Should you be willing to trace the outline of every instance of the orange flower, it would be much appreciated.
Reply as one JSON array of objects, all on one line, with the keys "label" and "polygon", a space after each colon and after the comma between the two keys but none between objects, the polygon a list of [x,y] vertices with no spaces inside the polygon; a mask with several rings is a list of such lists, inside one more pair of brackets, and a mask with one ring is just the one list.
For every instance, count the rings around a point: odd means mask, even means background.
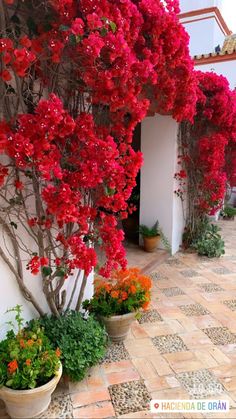
[{"label": "orange flower", "polygon": [[135,294],[137,290],[136,289],[135,285],[131,285],[130,288],[130,292],[131,294]]},{"label": "orange flower", "polygon": [[59,348],[57,348],[55,352],[57,357],[59,358],[61,356],[61,352]]},{"label": "orange flower", "polygon": [[31,364],[31,359],[26,359],[25,364],[28,366],[32,365]]},{"label": "orange flower", "polygon": [[20,339],[20,347],[23,348],[25,347],[25,341],[22,339]]},{"label": "orange flower", "polygon": [[112,291],[111,293],[111,297],[117,299],[118,299],[119,295],[119,292],[117,291]]},{"label": "orange flower", "polygon": [[121,298],[123,301],[127,299],[128,297],[128,296],[127,292],[123,291],[121,294]]},{"label": "orange flower", "polygon": [[8,363],[8,370],[10,374],[12,374],[17,370],[18,366],[17,360],[15,358],[14,360]]},{"label": "orange flower", "polygon": [[31,339],[30,338],[27,342],[28,346],[32,346],[34,343],[35,342]]},{"label": "orange flower", "polygon": [[111,290],[111,285],[107,284],[104,284],[104,286],[105,290],[109,293]]},{"label": "orange flower", "polygon": [[149,303],[147,300],[142,306],[143,309],[146,310],[147,310]]}]

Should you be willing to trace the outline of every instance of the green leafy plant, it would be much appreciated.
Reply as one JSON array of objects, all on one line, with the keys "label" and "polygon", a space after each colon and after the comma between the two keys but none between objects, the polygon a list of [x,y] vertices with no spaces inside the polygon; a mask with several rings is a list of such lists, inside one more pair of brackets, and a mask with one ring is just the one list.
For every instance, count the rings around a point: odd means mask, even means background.
[{"label": "green leafy plant", "polygon": [[160,235],[159,223],[157,220],[156,223],[151,227],[145,226],[147,225],[141,224],[139,227],[139,232],[142,236],[147,237],[154,237]]},{"label": "green leafy plant", "polygon": [[95,282],[95,292],[93,298],[84,302],[83,304],[83,308],[94,314],[107,317],[125,314],[136,311],[142,308],[146,309],[150,301],[150,291],[152,284],[151,280],[149,277],[142,274],[138,268],[131,268],[130,269],[115,271],[111,279],[105,280],[98,278]]},{"label": "green leafy plant", "polygon": [[164,234],[162,230],[159,225],[159,223],[157,220],[156,223],[151,227],[145,226],[147,225],[141,224],[139,227],[139,233],[144,237],[153,237],[160,236],[162,242],[165,248],[170,252],[171,250],[171,246],[167,238]]},{"label": "green leafy plant", "polygon": [[[59,348],[54,349],[40,324],[36,321],[31,329],[23,327],[24,321],[21,315],[21,306],[17,306],[7,311],[10,312],[15,312],[15,321],[17,325],[17,332],[12,329],[8,332],[6,338],[0,342],[0,386],[6,386],[13,389],[23,390],[38,387],[46,383],[56,375],[59,370],[60,364],[59,358],[60,354]],[[8,322],[12,327],[14,322]]]},{"label": "green leafy plant", "polygon": [[197,240],[194,246],[197,251],[199,255],[206,256],[210,258],[217,257],[219,257],[225,253],[224,246],[224,242],[221,237],[219,233],[219,227],[213,224],[206,225],[206,229],[201,236]]},{"label": "green leafy plant", "polygon": [[[107,336],[104,328],[91,315],[85,319],[79,312],[69,311],[58,318],[51,316],[45,316],[39,319],[40,324],[44,329],[46,334],[55,348],[60,347],[62,352],[61,359],[64,374],[68,376],[71,380],[76,381],[82,380],[86,374],[88,369],[97,363],[105,355],[107,340]],[[35,320],[30,322],[30,327],[34,326]]]},{"label": "green leafy plant", "polygon": [[221,211],[221,215],[223,218],[227,218],[232,219],[236,216],[236,208],[230,207],[231,206],[227,206],[222,210]]}]

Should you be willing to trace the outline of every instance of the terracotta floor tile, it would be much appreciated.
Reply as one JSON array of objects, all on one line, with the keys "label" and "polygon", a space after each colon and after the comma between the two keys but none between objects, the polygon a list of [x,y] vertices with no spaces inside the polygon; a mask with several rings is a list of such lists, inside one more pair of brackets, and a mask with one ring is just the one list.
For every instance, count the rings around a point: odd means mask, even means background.
[{"label": "terracotta floor tile", "polygon": [[111,402],[100,402],[102,403],[97,403],[89,406],[78,408],[73,410],[73,415],[75,419],[97,419],[104,418],[102,419],[108,418],[115,417],[115,413]]},{"label": "terracotta floor tile", "polygon": [[200,330],[196,330],[198,331],[195,331],[183,334],[179,334],[182,339],[186,345],[189,349],[195,349],[199,348],[199,349],[205,346],[211,346],[212,344],[211,340],[207,337],[205,333],[204,333]]},{"label": "terracotta floor tile", "polygon": [[148,335],[144,328],[145,327],[143,327],[136,322],[134,322],[131,329],[133,334],[135,338],[140,339],[140,338],[144,338],[148,337]]},{"label": "terracotta floor tile", "polygon": [[150,392],[159,391],[163,389],[173,388],[180,387],[180,384],[178,380],[173,376],[163,376],[161,377],[157,377],[154,379],[149,379],[145,380],[145,383],[147,388]]},{"label": "terracotta floor tile", "polygon": [[151,418],[153,417],[151,413],[152,412],[146,411],[138,411],[140,412],[136,412],[123,415],[119,416],[118,417],[118,418],[123,419],[138,419]]},{"label": "terracotta floor tile", "polygon": [[157,350],[152,343],[151,339],[149,338],[145,338],[147,339],[138,339],[134,342],[131,340],[125,340],[124,344],[127,350],[132,358],[142,357],[151,355],[155,355],[157,352]]},{"label": "terracotta floor tile", "polygon": [[88,385],[87,380],[85,377],[82,381],[78,382],[71,382],[70,380],[68,384],[69,388],[69,393],[71,394],[82,391],[87,391],[88,389]]},{"label": "terracotta floor tile", "polygon": [[172,389],[164,389],[160,391],[156,391],[151,393],[153,399],[166,400],[172,400],[185,399],[189,399],[189,394],[182,388],[176,388]]},{"label": "terracotta floor tile", "polygon": [[227,377],[223,378],[220,378],[219,381],[221,381],[221,382],[227,391],[236,392],[236,377]]},{"label": "terracotta floor tile", "polygon": [[116,372],[124,371],[128,369],[131,369],[133,366],[132,362],[129,360],[121,360],[123,361],[112,362],[107,364],[103,364],[101,368],[102,368],[105,373],[106,374]]},{"label": "terracotta floor tile", "polygon": [[183,319],[185,316],[178,307],[171,307],[169,308],[165,307],[167,308],[162,308],[158,309],[158,310],[160,314],[163,318],[163,319],[168,318],[177,319]]},{"label": "terracotta floor tile", "polygon": [[211,373],[212,371],[214,375],[220,378],[236,377],[236,362],[234,365],[233,363],[231,364],[225,365],[216,367],[211,369]]},{"label": "terracotta floor tile", "polygon": [[184,351],[186,352],[179,352],[162,355],[176,373],[181,372],[198,370],[199,369],[203,369],[204,367],[202,363],[195,355],[195,354],[189,351]]},{"label": "terracotta floor tile", "polygon": [[235,360],[234,362],[236,363],[236,344],[230,344],[226,345],[218,346],[219,350],[227,356],[231,361],[232,363],[232,360]]},{"label": "terracotta floor tile", "polygon": [[185,317],[184,319],[180,319],[178,320],[179,322],[183,327],[185,329],[185,333],[188,332],[198,331],[199,329],[196,325],[194,321],[193,322],[193,317],[191,318]]},{"label": "terracotta floor tile", "polygon": [[[212,357],[216,360],[219,365],[224,364],[229,364],[233,361],[220,349],[222,347],[218,347],[214,346],[208,349],[208,350]],[[235,354],[236,356],[236,353]]]},{"label": "terracotta floor tile", "polygon": [[139,373],[142,378],[146,380],[150,380],[154,379],[154,381],[157,377],[157,373],[154,367],[150,361],[148,359],[144,358],[135,358],[137,359],[132,359],[132,362],[135,368]]},{"label": "terracotta floor tile", "polygon": [[204,366],[206,368],[212,368],[218,366],[218,364],[216,360],[215,360],[207,349],[197,349],[199,350],[194,350],[193,352],[195,355],[200,361]]},{"label": "terracotta floor tile", "polygon": [[163,376],[173,374],[173,372],[168,364],[168,363],[163,357],[163,356],[158,353],[157,355],[151,356],[147,358],[150,360],[156,371],[159,376]]},{"label": "terracotta floor tile", "polygon": [[202,329],[210,327],[218,327],[222,326],[220,322],[212,316],[210,315],[206,315],[202,316],[192,316],[192,320],[196,325],[199,329]]},{"label": "terracotta floor tile", "polygon": [[150,338],[157,336],[167,335],[175,333],[174,328],[170,326],[171,325],[166,322],[158,322],[151,324],[152,323],[146,324],[145,329]]},{"label": "terracotta floor tile", "polygon": [[115,372],[107,374],[106,377],[109,385],[118,384],[135,380],[139,380],[140,378],[140,376],[138,372],[134,369],[128,369],[124,371]]},{"label": "terracotta floor tile", "polygon": [[102,376],[97,374],[92,373],[91,376],[87,377],[87,380],[88,390],[91,390],[100,389],[100,388],[105,386],[104,380]]},{"label": "terracotta floor tile", "polygon": [[110,396],[109,392],[107,388],[103,388],[98,391],[91,391],[75,393],[71,396],[72,403],[74,408],[80,407],[88,405],[99,402],[104,401],[110,400]]},{"label": "terracotta floor tile", "polygon": [[178,333],[183,333],[185,332],[185,328],[184,327],[181,323],[180,320],[172,319],[167,319],[166,318],[165,323],[168,324],[173,331],[175,333],[180,334]]}]

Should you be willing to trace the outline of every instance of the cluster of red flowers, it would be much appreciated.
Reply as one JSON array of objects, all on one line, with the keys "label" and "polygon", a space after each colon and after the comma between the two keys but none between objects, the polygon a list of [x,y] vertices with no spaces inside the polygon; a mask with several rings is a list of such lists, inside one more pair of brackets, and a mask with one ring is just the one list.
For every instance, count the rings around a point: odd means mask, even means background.
[{"label": "cluster of red flowers", "polygon": [[195,132],[199,133],[198,150],[195,163],[200,174],[199,183],[199,207],[203,212],[214,214],[222,205],[226,189],[227,180],[235,170],[234,164],[230,168],[226,174],[227,147],[231,144],[235,144],[236,140],[236,93],[230,89],[227,79],[214,73],[207,73],[197,72],[200,91],[196,119],[196,127]]},{"label": "cluster of red flowers", "polygon": [[0,52],[2,60],[4,64],[4,68],[0,74],[0,76],[5,82],[9,82],[12,78],[11,69],[20,77],[25,77],[27,72],[27,71],[34,62],[36,58],[36,56],[31,48],[31,42],[27,36],[23,36],[23,37],[19,39],[19,45],[15,49],[13,42],[10,38],[0,38]]},{"label": "cluster of red flowers", "polygon": [[[191,143],[190,148],[184,142],[182,145],[182,154],[180,157],[180,163],[185,167],[187,172],[194,172],[195,185],[188,184],[188,187],[194,187],[196,197],[195,204],[195,208],[198,214],[214,214],[222,205],[226,189],[227,181],[234,187],[236,179],[236,158],[233,152],[236,148],[236,93],[230,89],[227,79],[212,72],[208,73],[203,73],[199,71],[196,74],[198,81],[198,96],[197,111],[191,131],[190,141]],[[177,192],[178,196],[183,196],[186,189],[184,179],[185,175],[185,171],[181,171],[175,175],[180,183],[180,188]]]},{"label": "cluster of red flowers", "polygon": [[[63,92],[60,99],[52,94],[49,100],[33,103],[33,110],[18,117],[17,124],[13,126],[4,123],[0,139],[0,150],[12,159],[14,166],[13,171],[9,172],[5,166],[0,167],[1,186],[17,172],[17,178],[13,183],[17,194],[24,194],[37,179],[44,208],[44,218],[28,210],[28,225],[34,234],[50,229],[57,242],[62,251],[60,258],[51,257],[47,258],[33,254],[27,266],[34,275],[41,269],[47,275],[57,271],[66,278],[76,268],[83,269],[87,276],[97,264],[96,252],[89,244],[97,242],[106,253],[107,261],[100,271],[102,275],[109,276],[111,270],[126,266],[125,253],[122,245],[123,233],[118,227],[118,218],[125,218],[129,209],[127,202],[135,185],[135,179],[142,162],[142,154],[132,149],[131,145],[134,128],[146,115],[151,103],[153,110],[166,113],[171,112],[176,120],[193,119],[197,97],[196,90],[197,83],[188,49],[188,36],[178,20],[178,0],[124,0],[120,1],[102,0],[65,0],[42,2],[37,16],[32,13],[34,6],[30,1],[24,4],[21,15],[13,0],[7,0],[9,6],[23,26],[23,20],[27,14],[25,29],[22,35],[0,38],[0,56],[3,64],[2,79],[10,86],[15,84],[13,75],[22,78],[34,78],[50,91],[55,79],[54,74],[63,74],[63,79],[57,91],[69,80],[73,80],[71,91],[66,88],[67,105],[70,110],[70,98],[76,93],[85,98],[85,105],[71,113],[63,108]],[[51,70],[54,81],[49,83]],[[71,229],[72,222],[76,228]]]}]

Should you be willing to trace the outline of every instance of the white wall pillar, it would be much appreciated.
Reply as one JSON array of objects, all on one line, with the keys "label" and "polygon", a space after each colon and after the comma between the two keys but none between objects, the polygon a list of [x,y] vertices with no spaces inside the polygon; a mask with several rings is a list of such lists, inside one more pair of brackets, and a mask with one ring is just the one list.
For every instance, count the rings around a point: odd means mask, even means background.
[{"label": "white wall pillar", "polygon": [[177,164],[177,140],[178,124],[169,116],[164,116],[156,115],[153,117],[148,117],[142,122],[141,145],[141,150],[144,156],[144,164],[141,170],[140,216],[140,223],[152,226],[158,220],[163,231],[170,243],[172,248],[172,254],[178,250],[181,243],[184,223],[180,199],[173,193],[176,188],[174,175],[178,169]]}]

